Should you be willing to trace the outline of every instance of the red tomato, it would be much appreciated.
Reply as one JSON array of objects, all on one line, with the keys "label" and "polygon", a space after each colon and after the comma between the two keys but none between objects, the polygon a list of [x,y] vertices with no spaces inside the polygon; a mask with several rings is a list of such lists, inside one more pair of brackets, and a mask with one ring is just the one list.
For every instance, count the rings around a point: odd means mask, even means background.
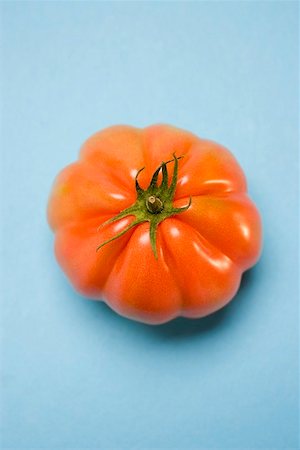
[{"label": "red tomato", "polygon": [[247,194],[246,178],[236,160],[228,150],[213,142],[201,139],[191,133],[166,125],[157,125],[142,129],[126,126],[115,126],[96,133],[85,142],[81,150],[79,161],[68,166],[57,177],[49,200],[48,211],[49,222],[56,235],[55,250],[57,260],[75,288],[86,297],[105,301],[110,307],[123,316],[150,324],[159,324],[180,316],[196,318],[205,316],[219,309],[231,300],[238,290],[242,273],[255,264],[259,257],[261,249],[262,233],[259,213]]}]

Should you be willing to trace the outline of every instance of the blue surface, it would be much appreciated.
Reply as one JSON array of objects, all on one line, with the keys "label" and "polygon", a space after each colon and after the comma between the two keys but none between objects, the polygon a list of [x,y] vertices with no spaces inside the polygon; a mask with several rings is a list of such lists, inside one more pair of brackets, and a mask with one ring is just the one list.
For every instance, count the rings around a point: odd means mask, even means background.
[{"label": "blue surface", "polygon": [[[298,364],[297,217],[295,210],[297,199],[297,2],[126,3],[8,2],[2,4],[2,161],[2,271],[1,430],[2,448],[97,448],[110,449],[179,448],[296,448],[298,435]],[[52,249],[53,237],[46,223],[45,208],[52,180],[60,169],[76,158],[79,146],[93,132],[116,122],[144,126],[156,122],[171,123],[222,143],[233,151],[247,174],[250,192],[262,213],[264,225],[264,251],[260,263],[245,276],[240,292],[230,306],[206,319],[193,321],[179,319],[164,326],[152,327],[129,321],[114,314],[103,304],[86,301],[73,291],[55,262]]]}]

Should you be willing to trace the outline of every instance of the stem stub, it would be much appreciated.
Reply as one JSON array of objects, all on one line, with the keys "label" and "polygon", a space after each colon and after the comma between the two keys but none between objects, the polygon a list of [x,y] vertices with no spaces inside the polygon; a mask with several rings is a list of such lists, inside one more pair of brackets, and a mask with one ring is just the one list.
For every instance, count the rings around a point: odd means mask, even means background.
[{"label": "stem stub", "polygon": [[153,214],[160,214],[164,207],[163,203],[160,199],[160,198],[153,195],[150,195],[146,201],[146,206],[148,211]]}]

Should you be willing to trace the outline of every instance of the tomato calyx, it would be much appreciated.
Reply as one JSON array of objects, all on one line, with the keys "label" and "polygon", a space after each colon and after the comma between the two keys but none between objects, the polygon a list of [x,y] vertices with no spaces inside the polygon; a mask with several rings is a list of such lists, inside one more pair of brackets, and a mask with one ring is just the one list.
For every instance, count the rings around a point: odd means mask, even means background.
[{"label": "tomato calyx", "polygon": [[[138,170],[135,179],[135,187],[137,195],[136,202],[130,207],[125,209],[112,218],[100,225],[99,229],[105,226],[128,216],[134,216],[135,218],[124,230],[102,243],[97,247],[97,251],[114,240],[122,236],[128,231],[139,224],[146,222],[150,222],[150,241],[153,252],[156,259],[158,258],[156,244],[157,228],[160,223],[167,218],[181,213],[187,210],[191,206],[191,196],[187,205],[179,208],[173,207],[173,200],[176,188],[178,175],[178,162],[183,156],[177,157],[174,152],[173,159],[162,163],[155,171],[148,187],[146,190],[142,189],[138,181],[138,176],[144,169],[144,167]],[[167,165],[174,161],[173,176],[169,185],[169,177]],[[158,186],[158,178],[161,171],[162,180]]]}]

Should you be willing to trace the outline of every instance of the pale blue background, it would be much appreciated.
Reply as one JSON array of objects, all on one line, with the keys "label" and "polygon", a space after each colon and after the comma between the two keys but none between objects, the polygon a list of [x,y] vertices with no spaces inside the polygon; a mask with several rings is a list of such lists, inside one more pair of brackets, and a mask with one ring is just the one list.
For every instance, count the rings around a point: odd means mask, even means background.
[{"label": "pale blue background", "polygon": [[[104,449],[187,448],[296,448],[298,433],[298,373],[297,216],[295,211],[297,175],[297,4],[288,2],[174,3],[13,3],[2,3],[2,135],[1,139],[3,212],[2,245],[2,273],[1,428],[2,448],[99,448]],[[177,320],[164,326],[152,327],[132,322],[115,315],[105,305],[86,301],[73,291],[55,262],[52,249],[53,237],[46,223],[45,208],[52,180],[61,168],[75,159],[80,145],[90,134],[110,124],[123,123],[144,126],[157,122],[168,122],[223,143],[233,151],[247,173],[250,192],[262,212],[265,233],[264,252],[260,263],[248,273],[234,302],[222,311],[204,320]]]}]

